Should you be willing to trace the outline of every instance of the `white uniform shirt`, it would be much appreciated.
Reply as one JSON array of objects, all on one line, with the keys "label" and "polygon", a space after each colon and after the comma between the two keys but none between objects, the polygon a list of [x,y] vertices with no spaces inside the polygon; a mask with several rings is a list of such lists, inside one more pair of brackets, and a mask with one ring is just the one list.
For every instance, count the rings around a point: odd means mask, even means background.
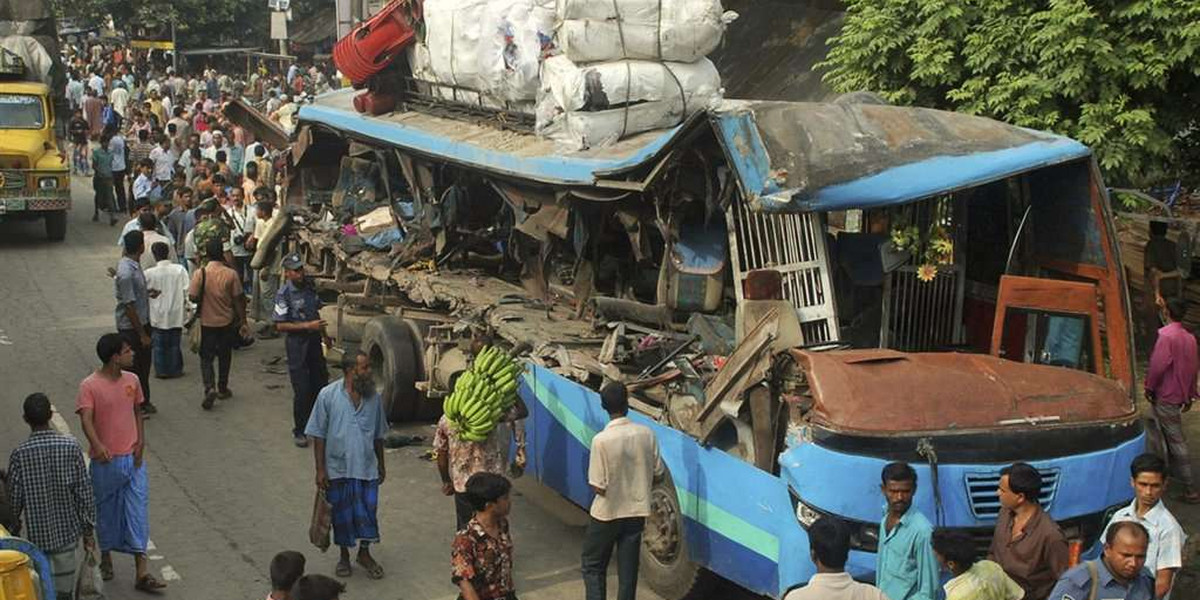
[{"label": "white uniform shirt", "polygon": [[664,471],[653,432],[647,427],[633,423],[627,416],[611,420],[592,440],[588,476],[589,485],[605,490],[603,495],[597,494],[591,505],[590,515],[600,521],[610,521],[621,518],[644,517],[650,515],[650,491],[655,477]]},{"label": "white uniform shirt", "polygon": [[147,288],[160,291],[158,297],[150,299],[150,325],[158,329],[167,329],[182,328],[184,324],[188,288],[190,281],[187,270],[175,261],[169,259],[157,262],[153,268],[145,270]]}]

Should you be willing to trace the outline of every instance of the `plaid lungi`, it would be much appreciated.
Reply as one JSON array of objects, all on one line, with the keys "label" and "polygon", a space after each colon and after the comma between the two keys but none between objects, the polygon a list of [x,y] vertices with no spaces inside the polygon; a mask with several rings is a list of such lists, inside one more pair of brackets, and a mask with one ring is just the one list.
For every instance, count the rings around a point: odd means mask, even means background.
[{"label": "plaid lungi", "polygon": [[326,498],[332,506],[334,544],[343,547],[352,547],[358,542],[379,542],[379,533],[376,513],[377,507],[379,480],[367,480],[342,478],[331,480],[326,491]]},{"label": "plaid lungi", "polygon": [[1167,454],[1166,458],[1175,475],[1184,483],[1189,492],[1195,491],[1195,482],[1188,447],[1184,436],[1182,422],[1182,405],[1159,402],[1153,402],[1152,406],[1153,414],[1158,425]]}]

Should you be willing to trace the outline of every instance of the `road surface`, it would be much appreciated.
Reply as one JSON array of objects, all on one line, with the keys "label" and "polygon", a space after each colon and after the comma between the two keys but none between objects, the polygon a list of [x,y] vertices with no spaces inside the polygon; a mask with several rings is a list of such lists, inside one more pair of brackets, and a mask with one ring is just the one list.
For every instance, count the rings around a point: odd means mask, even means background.
[{"label": "road surface", "polygon": [[[332,575],[337,550],[322,554],[306,541],[314,493],[312,453],[292,446],[290,392],[286,371],[266,364],[283,357],[283,341],[274,339],[235,353],[231,382],[235,397],[203,412],[197,356],[185,352],[186,376],[175,380],[153,380],[151,395],[160,412],[147,421],[147,461],[150,479],[151,557],[154,574],[169,582],[168,596],[178,600],[261,599],[269,590],[268,567],[273,554],[286,549],[300,550],[308,559],[309,571]],[[0,223],[0,407],[0,465],[28,432],[20,418],[23,397],[38,390],[47,393],[71,429],[82,438],[73,406],[79,381],[98,365],[93,346],[100,335],[114,330],[113,283],[104,272],[120,256],[116,243],[121,224],[91,223],[90,181],[74,178],[74,202],[65,243],[46,242],[41,223]],[[449,600],[457,596],[449,575],[449,548],[454,526],[453,500],[442,496],[435,466],[422,458],[434,433],[429,423],[405,427],[404,432],[425,436],[425,445],[387,451],[388,478],[380,493],[379,517],[382,540],[372,551],[388,573],[382,581],[371,581],[356,567],[344,600]],[[514,490],[513,531],[518,592],[524,600],[583,598],[578,558],[587,514],[536,484],[522,479]],[[132,558],[115,554],[116,579],[107,585],[108,598],[134,599]],[[638,598],[658,599],[643,585]]]}]

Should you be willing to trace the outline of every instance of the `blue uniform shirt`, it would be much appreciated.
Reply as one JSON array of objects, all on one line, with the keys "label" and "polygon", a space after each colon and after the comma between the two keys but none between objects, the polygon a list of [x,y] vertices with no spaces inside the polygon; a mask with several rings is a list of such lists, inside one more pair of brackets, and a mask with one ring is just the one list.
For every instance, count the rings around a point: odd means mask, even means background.
[{"label": "blue uniform shirt", "polygon": [[383,438],[388,429],[379,394],[362,398],[357,410],[345,387],[345,379],[339,379],[323,387],[318,395],[304,433],[308,436],[325,440],[326,472],[329,480],[347,478],[371,481],[378,479],[378,464],[374,449],[374,442]]},{"label": "blue uniform shirt", "polygon": [[[1098,600],[1153,600],[1155,581],[1152,575],[1145,568],[1139,573],[1138,577],[1127,585],[1122,584],[1114,578],[1102,559],[1096,559],[1099,580],[1098,593]],[[1088,600],[1091,588],[1091,580],[1087,564],[1082,563],[1064,573],[1049,595],[1047,600]]]},{"label": "blue uniform shirt", "polygon": [[885,505],[884,515],[880,523],[876,585],[890,600],[937,600],[940,591],[939,566],[932,549],[931,540],[933,528],[925,516],[912,506],[889,532],[886,528],[887,512]]},{"label": "blue uniform shirt", "polygon": [[276,322],[301,322],[319,320],[319,310],[322,305],[314,285],[308,284],[298,287],[292,281],[288,281],[277,291],[272,319]]}]

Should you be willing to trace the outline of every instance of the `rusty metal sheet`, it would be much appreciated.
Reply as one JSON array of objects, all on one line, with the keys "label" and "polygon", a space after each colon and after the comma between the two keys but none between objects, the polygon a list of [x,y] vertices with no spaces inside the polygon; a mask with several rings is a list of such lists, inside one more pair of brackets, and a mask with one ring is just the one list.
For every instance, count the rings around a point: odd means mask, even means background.
[{"label": "rusty metal sheet", "polygon": [[264,142],[276,148],[283,148],[288,146],[290,140],[288,134],[277,124],[273,122],[256,109],[239,99],[233,99],[225,107],[223,111],[225,116],[231,123],[239,125],[253,134],[255,138]]},{"label": "rusty metal sheet", "polygon": [[994,429],[998,426],[1042,423],[1041,427],[1075,423],[1117,421],[1133,415],[1127,395],[1117,383],[1089,373],[1064,368],[1020,363],[985,355],[959,353],[902,353],[880,350],[816,352],[794,350],[790,351],[806,373],[814,400],[813,421],[837,431],[877,434],[899,431],[913,432]]}]

